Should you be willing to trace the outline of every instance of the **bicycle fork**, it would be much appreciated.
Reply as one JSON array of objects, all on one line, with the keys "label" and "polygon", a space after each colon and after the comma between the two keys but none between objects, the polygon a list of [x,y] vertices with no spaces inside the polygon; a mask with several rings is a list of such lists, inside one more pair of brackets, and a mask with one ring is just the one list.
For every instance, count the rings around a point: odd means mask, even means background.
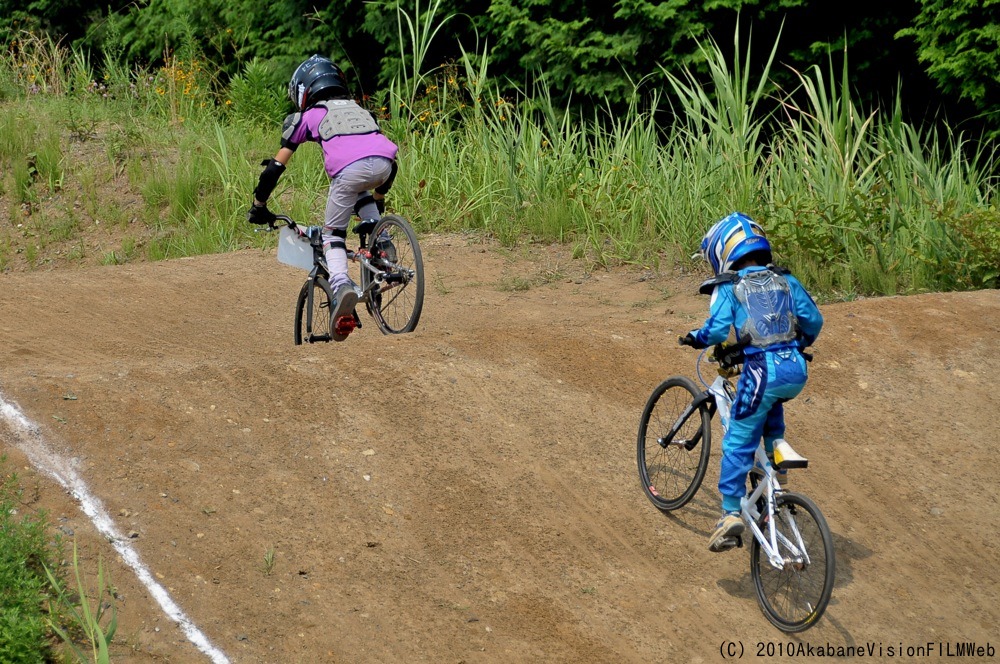
[{"label": "bicycle fork", "polygon": [[691,451],[701,440],[702,430],[700,426],[693,437],[689,440],[675,438],[677,433],[684,424],[693,413],[703,407],[708,407],[709,417],[713,416],[715,412],[715,404],[709,391],[705,391],[691,402],[680,415],[665,435],[657,438],[657,443],[664,449],[670,444],[682,447],[687,451]]}]

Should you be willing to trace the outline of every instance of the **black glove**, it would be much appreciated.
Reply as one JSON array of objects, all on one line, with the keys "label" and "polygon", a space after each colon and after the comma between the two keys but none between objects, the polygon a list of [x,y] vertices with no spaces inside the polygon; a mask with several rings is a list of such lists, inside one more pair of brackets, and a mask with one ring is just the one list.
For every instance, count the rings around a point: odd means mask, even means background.
[{"label": "black glove", "polygon": [[715,346],[713,350],[713,357],[719,362],[720,366],[727,367],[731,367],[740,364],[745,360],[743,354],[744,346],[737,344],[730,344],[725,342]]},{"label": "black glove", "polygon": [[678,344],[682,346],[686,345],[696,349],[704,348],[704,345],[700,344],[695,337],[691,332],[690,332],[685,335],[678,338]]},{"label": "black glove", "polygon": [[252,224],[265,225],[272,226],[276,219],[276,215],[268,209],[266,205],[260,206],[253,204],[247,214],[247,221]]}]

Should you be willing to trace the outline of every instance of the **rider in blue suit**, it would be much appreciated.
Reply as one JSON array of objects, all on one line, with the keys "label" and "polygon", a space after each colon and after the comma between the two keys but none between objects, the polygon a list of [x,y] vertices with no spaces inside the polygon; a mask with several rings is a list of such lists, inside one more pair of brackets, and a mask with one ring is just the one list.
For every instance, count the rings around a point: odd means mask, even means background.
[{"label": "rider in blue suit", "polygon": [[703,283],[700,292],[711,295],[709,316],[703,326],[679,339],[680,344],[703,348],[728,340],[732,328],[745,357],[730,417],[730,424],[722,442],[723,452],[719,485],[723,512],[710,540],[709,550],[716,552],[732,549],[745,526],[739,516],[740,500],[745,493],[745,480],[753,462],[753,454],[762,437],[768,454],[783,438],[785,427],[782,404],[800,394],[807,380],[806,360],[800,351],[814,342],[823,325],[823,318],[812,298],[799,281],[786,270],[772,265],[771,246],[759,224],[741,213],[733,213],[715,224],[702,239],[701,252],[712,266],[715,277]]}]

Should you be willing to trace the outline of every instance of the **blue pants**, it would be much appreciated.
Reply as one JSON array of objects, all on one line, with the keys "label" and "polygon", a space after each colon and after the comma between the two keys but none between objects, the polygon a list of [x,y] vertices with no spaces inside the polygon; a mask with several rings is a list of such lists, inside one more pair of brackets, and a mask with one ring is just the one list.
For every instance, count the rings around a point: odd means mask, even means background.
[{"label": "blue pants", "polygon": [[769,452],[775,439],[783,437],[785,429],[782,404],[800,393],[807,379],[806,362],[799,352],[792,348],[751,354],[747,356],[737,387],[736,398],[732,406],[729,428],[722,441],[722,454],[719,488],[723,498],[723,509],[727,511],[738,510],[740,500],[746,492],[746,477],[753,463],[754,453],[763,436]]}]

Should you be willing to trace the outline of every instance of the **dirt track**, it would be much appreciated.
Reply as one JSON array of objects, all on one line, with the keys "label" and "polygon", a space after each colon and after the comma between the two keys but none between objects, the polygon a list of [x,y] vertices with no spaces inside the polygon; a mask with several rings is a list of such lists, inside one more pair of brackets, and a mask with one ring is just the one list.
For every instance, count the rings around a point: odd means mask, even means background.
[{"label": "dirt track", "polygon": [[[704,488],[692,503],[672,516],[661,515],[644,499],[634,467],[637,419],[652,387],[671,374],[693,375],[695,352],[675,346],[676,334],[701,324],[708,301],[693,294],[700,276],[621,269],[588,273],[561,248],[535,247],[512,253],[460,236],[425,236],[428,294],[420,327],[411,335],[384,338],[370,322],[345,343],[296,348],[291,342],[292,306],[304,274],[275,262],[273,253],[252,251],[151,264],[0,275],[0,393],[40,426],[50,448],[70,459],[186,615],[234,662],[640,662],[719,661],[723,641],[740,641],[754,660],[758,642],[881,647],[885,661],[888,647],[975,641],[1000,646],[997,443],[1000,301],[997,291],[865,300],[822,307],[827,320],[805,393],[788,408],[789,436],[813,464],[792,481],[821,506],[835,535],[838,570],[833,602],[821,623],[795,640],[767,624],[754,599],[746,550],[713,556],[705,544],[717,511],[717,452]],[[49,508],[54,524],[74,532],[91,572],[99,555],[111,563],[121,611],[117,651],[120,661],[207,661],[164,614],[66,494],[43,472],[21,471],[35,506]],[[28,465],[15,432],[0,423],[1,445],[17,469]],[[265,553],[274,550],[273,568],[266,574]]]}]

